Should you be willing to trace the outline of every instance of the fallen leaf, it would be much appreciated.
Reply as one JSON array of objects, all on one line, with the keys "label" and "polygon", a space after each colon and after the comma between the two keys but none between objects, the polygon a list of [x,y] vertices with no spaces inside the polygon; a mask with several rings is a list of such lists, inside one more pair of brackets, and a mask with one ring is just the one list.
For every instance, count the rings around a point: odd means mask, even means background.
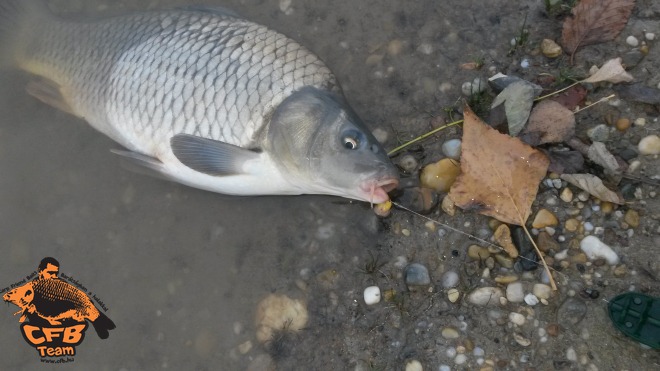
[{"label": "fallen leaf", "polygon": [[596,197],[603,201],[606,201],[618,204],[624,204],[624,200],[622,196],[617,193],[612,191],[605,186],[599,177],[589,174],[562,174],[560,177],[570,183]]},{"label": "fallen leaf", "polygon": [[580,152],[576,151],[551,151],[540,149],[550,160],[550,164],[547,170],[559,174],[571,174],[580,172],[583,168],[584,164],[584,158]]},{"label": "fallen leaf", "polygon": [[529,122],[520,135],[521,139],[532,146],[536,146],[541,144],[562,142],[574,136],[575,134],[575,117],[572,111],[566,108],[556,101],[548,100],[539,103],[534,107],[529,118]]},{"label": "fallen leaf", "polygon": [[516,81],[507,86],[493,101],[491,108],[496,107],[504,103],[510,136],[517,136],[528,120],[536,95],[531,83],[524,81]]},{"label": "fallen leaf", "polygon": [[598,82],[607,81],[612,83],[629,82],[634,80],[634,77],[630,74],[626,72],[621,63],[621,58],[615,58],[605,62],[601,68],[599,69],[587,79],[583,80],[583,82],[594,83]]},{"label": "fallen leaf", "polygon": [[571,57],[571,61],[577,49],[581,46],[612,40],[618,35],[625,26],[630,16],[632,10],[635,4],[635,0],[581,0],[578,5],[573,8],[571,17],[566,18],[563,25],[562,36],[562,44],[565,50]]},{"label": "fallen leaf", "polygon": [[464,118],[461,159],[461,173],[451,188],[448,196],[462,209],[474,209],[484,215],[490,216],[509,224],[524,225],[531,212],[531,205],[535,198],[540,181],[545,176],[549,161],[542,153],[525,144],[518,139],[502,134],[485,124],[466,106],[464,112]]},{"label": "fallen leaf", "polygon": [[550,99],[561,104],[568,109],[572,111],[583,103],[587,95],[587,89],[582,86],[578,84],[555,96]]},{"label": "fallen leaf", "polygon": [[606,173],[616,174],[621,172],[620,166],[618,162],[614,156],[608,151],[604,143],[600,142],[594,142],[589,148],[587,154],[588,158],[595,163],[601,166],[605,169]]},{"label": "fallen leaf", "polygon": [[498,73],[488,79],[489,86],[496,92],[498,93],[504,90],[508,86],[516,82],[520,82],[528,84],[534,89],[535,96],[539,96],[543,91],[543,87],[528,81],[516,76],[505,75],[501,73]]}]

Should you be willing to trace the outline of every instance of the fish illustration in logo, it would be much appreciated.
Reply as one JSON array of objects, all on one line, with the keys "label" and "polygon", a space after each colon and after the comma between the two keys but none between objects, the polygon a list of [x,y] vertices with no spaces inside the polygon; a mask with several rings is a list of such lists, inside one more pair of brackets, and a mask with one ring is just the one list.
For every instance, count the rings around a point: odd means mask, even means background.
[{"label": "fish illustration in logo", "polygon": [[398,172],[379,143],[347,103],[332,72],[316,55],[288,37],[222,9],[198,6],[176,9],[141,12],[83,22],[56,17],[34,0],[3,0],[0,4],[0,37],[10,46],[2,58],[37,77],[28,87],[28,92],[42,101],[86,120],[94,127],[128,149],[116,152],[141,171],[197,188],[233,195],[325,194],[379,203],[389,200],[388,194],[399,182]]},{"label": "fish illustration in logo", "polygon": [[116,327],[113,321],[97,309],[91,300],[85,293],[69,283],[57,278],[59,263],[54,258],[45,258],[40,265],[39,277],[6,293],[3,297],[4,301],[12,303],[21,308],[16,314],[22,313],[19,322],[23,322],[28,318],[35,318],[34,316],[46,321],[51,325],[59,325],[68,320],[78,322],[90,321],[101,339],[107,339],[110,331]]}]

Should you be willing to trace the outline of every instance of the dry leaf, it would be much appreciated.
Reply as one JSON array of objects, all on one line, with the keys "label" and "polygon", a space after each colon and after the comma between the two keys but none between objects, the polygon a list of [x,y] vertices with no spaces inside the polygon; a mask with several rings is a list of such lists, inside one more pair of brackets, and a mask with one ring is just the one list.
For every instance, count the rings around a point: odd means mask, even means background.
[{"label": "dry leaf", "polygon": [[632,10],[635,4],[635,0],[581,0],[579,4],[573,8],[571,17],[566,18],[563,25],[562,38],[562,44],[565,50],[571,57],[571,61],[577,49],[582,46],[612,40],[618,35],[625,26],[630,16]]},{"label": "dry leaf", "polygon": [[450,190],[449,196],[460,208],[475,210],[484,215],[490,216],[509,224],[524,225],[531,212],[530,207],[536,196],[541,179],[545,176],[549,161],[542,153],[523,143],[518,139],[502,134],[485,124],[466,105],[464,115],[461,162],[461,173]]},{"label": "dry leaf", "polygon": [[603,81],[607,81],[612,83],[629,82],[634,80],[633,76],[626,72],[621,63],[621,58],[614,58],[604,63],[603,66],[587,79],[583,80],[583,82],[594,83]]},{"label": "dry leaf", "polygon": [[583,169],[584,159],[581,153],[577,151],[558,151],[539,149],[550,159],[550,164],[548,168],[548,171],[560,174],[568,173],[569,174],[577,173]]},{"label": "dry leaf", "polygon": [[530,114],[536,95],[531,83],[524,81],[518,81],[510,84],[494,99],[491,108],[496,107],[504,103],[510,136],[517,136],[526,124]]},{"label": "dry leaf", "polygon": [[531,113],[528,124],[520,135],[521,139],[532,146],[536,146],[541,144],[562,142],[574,136],[575,134],[575,118],[573,112],[569,110],[557,102],[549,100],[547,101],[542,101],[535,106]]},{"label": "dry leaf", "polygon": [[600,178],[590,174],[563,174],[560,178],[584,190],[603,201],[606,201],[618,204],[624,204],[623,198],[617,193],[612,191],[605,186]]},{"label": "dry leaf", "polygon": [[600,142],[594,142],[589,148],[587,154],[588,158],[595,163],[601,166],[605,169],[606,173],[616,174],[621,172],[621,167],[616,159],[607,149],[604,143]]},{"label": "dry leaf", "polygon": [[569,89],[549,99],[557,102],[561,104],[569,110],[573,111],[579,106],[583,103],[588,93],[586,88],[579,84],[577,84]]}]

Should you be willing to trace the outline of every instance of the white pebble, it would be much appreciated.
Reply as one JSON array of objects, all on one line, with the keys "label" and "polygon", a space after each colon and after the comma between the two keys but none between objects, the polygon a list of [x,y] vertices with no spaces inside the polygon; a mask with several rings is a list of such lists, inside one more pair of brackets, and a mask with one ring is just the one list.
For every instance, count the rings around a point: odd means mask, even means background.
[{"label": "white pebble", "polygon": [[595,229],[592,223],[590,222],[585,222],[583,225],[585,231],[590,232]]},{"label": "white pebble", "polygon": [[660,137],[657,135],[650,135],[641,139],[638,145],[639,152],[643,155],[655,155],[660,154]]},{"label": "white pebble", "polygon": [[574,362],[578,361],[577,360],[577,354],[575,350],[571,347],[569,347],[566,351],[566,356],[567,360]]},{"label": "white pebble", "polygon": [[524,293],[523,284],[520,282],[513,282],[508,285],[506,291],[506,297],[509,302],[518,303],[523,302],[524,298]]},{"label": "white pebble", "polygon": [[293,9],[291,7],[292,0],[280,0],[279,5],[280,10],[287,15],[289,15],[293,13]]},{"label": "white pebble", "polygon": [[494,287],[482,287],[475,290],[468,295],[468,301],[475,305],[500,305],[500,298],[504,297],[504,293],[500,288]]},{"label": "white pebble", "polygon": [[646,40],[647,40],[651,41],[655,39],[655,34],[651,32],[647,32],[646,34],[645,32],[645,36]]},{"label": "white pebble", "polygon": [[479,347],[475,347],[473,351],[473,355],[479,357],[483,356],[485,355],[485,351],[481,348]]},{"label": "white pebble", "polygon": [[446,355],[450,358],[454,358],[456,356],[457,352],[456,348],[452,347],[448,347],[446,351]]},{"label": "white pebble", "polygon": [[639,44],[639,43],[638,39],[634,36],[631,35],[626,38],[626,43],[631,46],[633,47],[637,47]]},{"label": "white pebble", "polygon": [[527,294],[524,298],[525,303],[531,306],[537,305],[539,303],[539,299],[534,295],[530,293],[531,294]]},{"label": "white pebble", "polygon": [[520,326],[524,325],[526,320],[524,315],[515,312],[511,312],[510,314],[509,312],[509,321],[514,324]]},{"label": "white pebble", "polygon": [[461,150],[461,145],[462,143],[460,139],[452,139],[443,143],[442,148],[442,152],[448,157],[457,160],[460,158]]},{"label": "white pebble", "polygon": [[525,58],[525,59],[522,60],[520,64],[522,68],[529,68],[531,64],[529,60]]},{"label": "white pebble", "polygon": [[451,371],[451,367],[448,365],[443,364],[439,366],[438,371]]},{"label": "white pebble", "polygon": [[563,260],[567,259],[568,255],[568,249],[566,249],[559,252],[554,255],[554,259],[559,260]]},{"label": "white pebble", "polygon": [[645,126],[646,124],[646,119],[642,117],[638,118],[637,117],[634,121],[634,125],[637,126]]},{"label": "white pebble", "polygon": [[443,274],[441,281],[444,288],[452,288],[456,286],[458,284],[459,280],[459,276],[456,272],[452,271],[448,271]]},{"label": "white pebble", "polygon": [[459,337],[460,336],[459,332],[455,329],[451,327],[445,327],[447,328],[443,328],[441,332],[441,336],[446,339],[455,339]]},{"label": "white pebble", "polygon": [[595,260],[600,258],[604,258],[610,265],[615,265],[619,263],[619,258],[617,254],[607,245],[594,236],[587,236],[580,242],[580,246],[581,250],[585,253],[590,260]]},{"label": "white pebble", "polygon": [[377,286],[369,286],[371,287],[367,287],[364,291],[364,300],[367,305],[371,305],[379,303],[381,299],[381,292],[379,287]]},{"label": "white pebble", "polygon": [[464,354],[460,354],[456,356],[455,361],[454,359],[455,364],[464,364],[467,360],[467,356]]},{"label": "white pebble", "polygon": [[416,360],[411,360],[406,364],[405,371],[423,371],[423,368],[420,362]]},{"label": "white pebble", "polygon": [[533,289],[533,293],[537,298],[542,299],[549,299],[552,295],[552,289],[550,286],[543,284],[538,284],[538,283],[534,285]]}]

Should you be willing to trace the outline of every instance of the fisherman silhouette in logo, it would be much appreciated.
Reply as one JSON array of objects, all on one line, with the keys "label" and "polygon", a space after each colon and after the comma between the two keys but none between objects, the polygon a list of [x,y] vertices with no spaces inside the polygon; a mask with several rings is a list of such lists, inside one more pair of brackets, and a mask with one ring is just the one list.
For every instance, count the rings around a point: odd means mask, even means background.
[{"label": "fisherman silhouette in logo", "polygon": [[68,326],[85,322],[89,319],[100,338],[105,339],[109,336],[109,331],[116,327],[112,320],[97,309],[86,293],[72,285],[58,278],[60,263],[52,257],[45,257],[38,266],[38,277],[24,285],[10,291],[3,296],[4,301],[20,306],[22,315],[18,322],[23,322],[27,319],[30,324],[37,326]]}]

